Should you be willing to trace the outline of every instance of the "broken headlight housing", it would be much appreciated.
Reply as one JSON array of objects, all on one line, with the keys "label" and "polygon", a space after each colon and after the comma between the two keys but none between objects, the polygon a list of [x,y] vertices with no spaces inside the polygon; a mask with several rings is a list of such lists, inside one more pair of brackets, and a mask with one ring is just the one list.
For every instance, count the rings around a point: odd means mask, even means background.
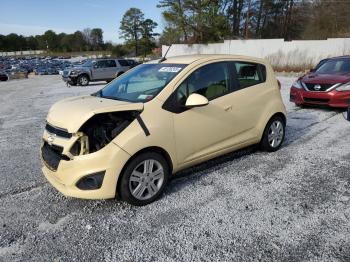
[{"label": "broken headlight housing", "polygon": [[122,112],[117,112],[98,114],[92,117],[85,123],[82,126],[76,134],[78,137],[76,141],[70,149],[70,153],[74,156],[82,155],[96,152],[104,147],[108,144],[126,128],[140,113],[139,111],[120,111]]}]

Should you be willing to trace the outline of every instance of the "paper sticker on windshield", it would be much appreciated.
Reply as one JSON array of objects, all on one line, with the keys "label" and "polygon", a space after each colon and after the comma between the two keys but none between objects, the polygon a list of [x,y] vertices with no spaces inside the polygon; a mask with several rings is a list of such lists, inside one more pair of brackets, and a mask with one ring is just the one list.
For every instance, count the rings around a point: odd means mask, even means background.
[{"label": "paper sticker on windshield", "polygon": [[182,68],[178,67],[163,67],[158,70],[160,72],[164,72],[175,73],[179,72]]},{"label": "paper sticker on windshield", "polygon": [[149,100],[153,98],[153,96],[151,95],[144,95],[142,94],[138,96],[138,99],[141,100]]}]

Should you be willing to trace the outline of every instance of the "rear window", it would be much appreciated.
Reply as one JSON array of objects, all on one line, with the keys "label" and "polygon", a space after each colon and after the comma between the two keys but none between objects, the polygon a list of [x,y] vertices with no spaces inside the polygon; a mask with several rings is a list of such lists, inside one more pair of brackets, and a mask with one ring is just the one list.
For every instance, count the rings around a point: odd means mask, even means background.
[{"label": "rear window", "polygon": [[116,67],[116,63],[115,60],[107,60],[106,63],[107,67]]},{"label": "rear window", "polygon": [[129,66],[129,65],[128,61],[124,60],[118,60],[119,64],[122,66]]},{"label": "rear window", "polygon": [[235,62],[235,66],[237,75],[237,79],[241,88],[244,88],[266,82],[266,67],[263,65],[254,63],[244,62]]}]

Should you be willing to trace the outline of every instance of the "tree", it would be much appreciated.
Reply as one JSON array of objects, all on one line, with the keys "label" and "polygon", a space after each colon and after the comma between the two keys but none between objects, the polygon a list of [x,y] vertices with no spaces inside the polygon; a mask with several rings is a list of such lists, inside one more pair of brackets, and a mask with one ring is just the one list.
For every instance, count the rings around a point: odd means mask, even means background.
[{"label": "tree", "polygon": [[155,43],[155,39],[154,37],[159,35],[160,34],[156,33],[153,32],[156,27],[157,27],[157,23],[150,19],[145,19],[147,20],[142,21],[141,26],[141,42],[140,40],[142,52],[144,56],[145,56],[152,51],[153,48],[156,47]]},{"label": "tree", "polygon": [[139,42],[140,37],[141,39],[142,31],[142,24],[144,20],[144,15],[140,9],[136,8],[129,8],[131,9],[127,10],[123,17],[121,22],[120,29],[121,38],[123,38],[133,46],[135,51],[135,56],[139,55],[138,54]]},{"label": "tree", "polygon": [[140,9],[135,8],[131,8],[127,10],[122,19],[120,26],[120,32],[121,38],[125,39],[127,46],[131,46],[134,50],[135,56],[139,56],[140,50],[144,56],[151,52],[152,48],[156,47],[155,42],[155,36],[158,36],[160,34],[154,33],[155,28],[157,27],[157,23],[150,19],[145,19],[144,15]]},{"label": "tree", "polygon": [[98,50],[101,49],[104,42],[103,41],[103,33],[102,29],[98,28],[93,28],[95,29],[92,29],[90,34],[91,42],[92,47],[93,45],[94,50]]},{"label": "tree", "polygon": [[157,6],[158,8],[162,8],[166,10],[164,11],[163,12],[163,16],[166,21],[169,24],[166,28],[165,32],[169,33],[170,32],[175,33],[175,31],[180,31],[175,34],[184,36],[180,40],[187,43],[188,39],[189,35],[188,36],[189,27],[188,18],[185,12],[186,8],[185,7],[185,1],[183,0],[161,0]]},{"label": "tree", "polygon": [[43,38],[46,44],[46,48],[49,50],[54,51],[58,46],[57,35],[54,31],[50,30],[49,30],[44,33]]}]

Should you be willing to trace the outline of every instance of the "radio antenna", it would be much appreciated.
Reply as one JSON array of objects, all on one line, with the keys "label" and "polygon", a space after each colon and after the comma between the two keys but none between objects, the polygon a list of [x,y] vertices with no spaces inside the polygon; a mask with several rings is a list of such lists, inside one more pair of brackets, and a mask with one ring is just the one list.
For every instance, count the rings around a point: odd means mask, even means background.
[{"label": "radio antenna", "polygon": [[163,57],[160,59],[158,63],[161,63],[166,60],[166,57],[172,45],[170,45],[167,50]]}]

